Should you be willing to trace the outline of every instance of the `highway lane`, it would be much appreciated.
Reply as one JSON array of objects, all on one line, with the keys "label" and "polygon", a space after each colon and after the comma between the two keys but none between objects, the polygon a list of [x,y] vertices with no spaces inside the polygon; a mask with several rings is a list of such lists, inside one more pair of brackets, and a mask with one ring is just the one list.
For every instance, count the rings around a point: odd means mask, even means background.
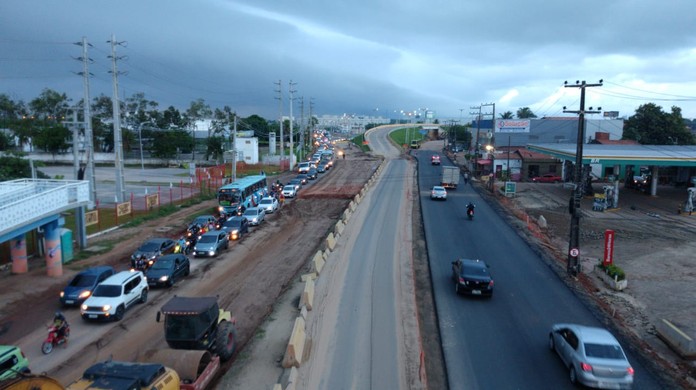
[{"label": "highway lane", "polygon": [[[547,348],[549,326],[557,322],[572,322],[595,326],[602,325],[549,267],[489,205],[478,194],[471,186],[461,186],[455,191],[449,190],[447,202],[439,202],[429,200],[429,188],[439,183],[441,168],[430,164],[430,156],[436,151],[420,150],[414,153],[418,156],[419,186],[431,271],[450,388],[457,389],[505,389],[572,388],[568,378],[568,372],[557,356]],[[495,291],[492,299],[480,299],[455,295],[450,262],[459,257],[482,259],[488,263],[495,281]],[[661,389],[657,381],[629,351],[628,356],[635,370],[635,389]],[[476,204],[476,215],[472,222],[465,217],[465,206],[470,200]],[[449,161],[443,156],[443,165]]]},{"label": "highway lane", "polygon": [[[378,181],[359,205],[329,262],[335,264],[332,270],[323,271],[317,283],[329,286],[330,291],[322,300],[322,307],[313,309],[314,315],[318,317],[317,334],[313,336],[312,368],[305,379],[304,388],[339,389],[406,389],[410,380],[405,372],[407,349],[415,344],[412,339],[418,334],[414,330],[404,331],[404,316],[410,316],[401,301],[405,299],[413,300],[412,295],[403,293],[403,261],[410,253],[410,232],[410,212],[412,198],[408,189],[412,185],[413,165],[406,160],[392,158],[399,156],[398,151],[384,139],[386,133],[378,132],[381,136],[371,135],[372,148],[389,157]],[[413,336],[404,336],[405,331]]]}]

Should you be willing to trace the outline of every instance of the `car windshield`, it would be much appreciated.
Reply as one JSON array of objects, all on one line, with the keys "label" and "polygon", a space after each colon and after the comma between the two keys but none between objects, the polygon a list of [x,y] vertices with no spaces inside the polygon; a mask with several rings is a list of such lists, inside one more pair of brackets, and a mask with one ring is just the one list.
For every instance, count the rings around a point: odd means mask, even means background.
[{"label": "car windshield", "polygon": [[241,225],[241,221],[239,220],[227,220],[223,225],[224,227],[231,228],[236,228],[240,226]]},{"label": "car windshield", "polygon": [[207,224],[209,221],[209,217],[207,216],[202,216],[200,217],[196,217],[198,218],[194,219],[194,224],[198,224],[203,225]]},{"label": "car windshield", "polygon": [[270,199],[265,199],[261,200],[260,204],[266,205],[267,204],[271,204],[274,202]]},{"label": "car windshield", "polygon": [[92,296],[97,297],[116,297],[120,296],[121,290],[121,285],[111,285],[99,284],[96,288],[92,295]]},{"label": "car windshield", "polygon": [[289,191],[294,190],[294,186],[285,186],[284,189],[285,190]]},{"label": "car windshield", "polygon": [[80,274],[75,277],[68,286],[75,287],[86,287],[93,286],[96,279],[96,275],[88,275]]},{"label": "car windshield", "polygon": [[626,359],[620,346],[616,345],[601,344],[589,343],[584,343],[585,353],[587,357],[624,360]]},{"label": "car windshield", "polygon": [[172,259],[160,258],[152,265],[151,269],[167,269],[171,268],[173,261]]},{"label": "car windshield", "polygon": [[198,243],[212,243],[216,242],[217,235],[203,235],[198,241]]},{"label": "car windshield", "polygon": [[243,215],[248,216],[255,216],[259,213],[258,212],[257,210],[253,210],[249,209],[250,210],[246,210]]},{"label": "car windshield", "polygon": [[464,264],[462,268],[462,273],[467,275],[476,276],[488,276],[488,271],[486,267],[479,266],[475,266]]},{"label": "car windshield", "polygon": [[138,248],[139,251],[144,252],[152,252],[158,250],[160,246],[160,244],[155,242],[146,242]]}]

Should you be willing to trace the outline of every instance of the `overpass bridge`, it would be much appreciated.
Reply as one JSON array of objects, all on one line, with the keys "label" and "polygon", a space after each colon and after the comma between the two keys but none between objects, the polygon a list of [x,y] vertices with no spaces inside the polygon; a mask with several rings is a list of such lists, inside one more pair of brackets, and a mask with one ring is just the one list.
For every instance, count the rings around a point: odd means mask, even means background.
[{"label": "overpass bridge", "polygon": [[28,270],[26,241],[25,237],[26,233],[36,230],[43,234],[47,274],[51,276],[62,276],[62,255],[60,237],[60,228],[64,223],[60,213],[73,209],[80,209],[76,214],[77,224],[83,238],[86,231],[84,221],[84,207],[89,204],[89,182],[72,180],[17,179],[10,181],[0,182],[0,243],[10,241],[10,252],[13,273],[24,273]]}]

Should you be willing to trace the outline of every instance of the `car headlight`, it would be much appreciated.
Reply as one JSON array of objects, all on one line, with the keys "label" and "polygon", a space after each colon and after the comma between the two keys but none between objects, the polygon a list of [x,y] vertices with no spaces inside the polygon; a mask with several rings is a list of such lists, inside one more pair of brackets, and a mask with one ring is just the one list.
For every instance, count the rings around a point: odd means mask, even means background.
[{"label": "car headlight", "polygon": [[169,277],[166,275],[165,275],[161,277],[160,276],[159,281],[164,282],[166,282],[167,281]]},{"label": "car headlight", "polygon": [[62,290],[60,293],[60,297],[63,298],[65,294]]},{"label": "car headlight", "polygon": [[84,299],[88,298],[91,294],[91,291],[88,290],[86,291],[81,292],[78,296],[79,299]]},{"label": "car headlight", "polygon": [[102,307],[102,311],[107,312],[111,310],[112,306],[107,304]]},{"label": "car headlight", "polygon": [[215,251],[213,250],[212,250],[208,252],[210,256],[214,256],[215,255]]},{"label": "car headlight", "polygon": [[81,305],[81,309],[82,311],[86,311],[88,307],[86,304],[82,304],[84,305]]},{"label": "car headlight", "polygon": [[232,230],[231,234],[234,235],[238,234],[239,232],[239,230],[237,229],[233,229],[235,230]]}]

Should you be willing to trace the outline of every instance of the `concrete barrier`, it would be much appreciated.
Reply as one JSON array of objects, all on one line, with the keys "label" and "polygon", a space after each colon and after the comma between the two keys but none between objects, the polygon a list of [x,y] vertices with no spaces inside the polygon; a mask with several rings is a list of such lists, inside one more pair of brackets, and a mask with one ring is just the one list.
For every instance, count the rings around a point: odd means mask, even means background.
[{"label": "concrete barrier", "polygon": [[281,382],[285,384],[285,388],[279,383],[274,386],[273,390],[297,390],[299,372],[297,368],[291,367],[290,369],[285,371],[281,377]]},{"label": "concrete barrier", "polygon": [[314,294],[314,281],[310,279],[305,282],[305,287],[301,295],[299,303],[299,308],[305,307],[309,311],[313,310],[312,309]]},{"label": "concrete barrier", "polygon": [[329,234],[326,239],[326,243],[329,250],[333,251],[335,247],[336,243],[336,241],[333,233],[329,233]]},{"label": "concrete barrier", "polygon": [[344,210],[342,218],[345,224],[346,223],[349,221],[349,220],[351,216],[351,211],[349,209],[345,209],[347,210]]},{"label": "concrete barrier", "polygon": [[338,221],[335,226],[335,231],[336,235],[341,235],[343,232],[345,228],[345,224],[341,221]]},{"label": "concrete barrier", "polygon": [[301,275],[301,282],[305,282],[308,280],[314,280],[317,278],[317,274],[316,272],[312,272],[310,273]]},{"label": "concrete barrier", "polygon": [[352,211],[350,212],[354,212],[356,208],[356,206],[355,202],[351,200],[351,202],[349,204],[349,209]]},{"label": "concrete barrier", "polygon": [[312,260],[312,263],[314,271],[317,275],[321,274],[321,270],[322,270],[325,264],[325,260],[321,251],[318,251],[315,255]]},{"label": "concrete barrier", "polygon": [[358,194],[354,197],[353,201],[357,204],[359,204],[362,198],[362,194],[360,194],[364,191],[360,191],[362,192]]},{"label": "concrete barrier", "polygon": [[302,362],[306,338],[305,327],[305,320],[301,317],[297,317],[295,321],[288,345],[282,363],[282,367],[285,368],[295,367],[299,368]]},{"label": "concrete barrier", "polygon": [[677,353],[684,359],[692,360],[696,360],[696,341],[691,337],[670,321],[662,318],[656,325],[656,329],[658,336],[662,339]]}]

